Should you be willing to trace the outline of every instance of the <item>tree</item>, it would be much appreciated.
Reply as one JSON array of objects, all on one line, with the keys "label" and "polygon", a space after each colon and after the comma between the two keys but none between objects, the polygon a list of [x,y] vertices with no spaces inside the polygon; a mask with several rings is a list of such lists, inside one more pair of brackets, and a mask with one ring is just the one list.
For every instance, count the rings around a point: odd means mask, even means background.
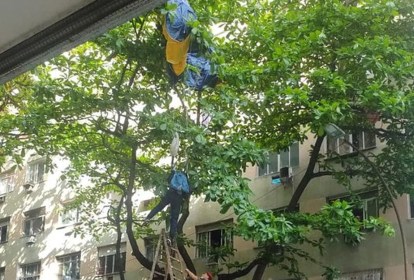
[{"label": "tree", "polygon": [[[345,170],[337,170],[324,162],[320,149],[325,136],[324,127],[329,123],[335,123],[349,131],[372,131],[388,146],[380,154],[370,155],[370,159],[383,171],[386,178],[393,177],[388,183],[392,186],[394,198],[403,193],[409,193],[412,185],[411,167],[400,165],[412,156],[402,151],[411,146],[412,138],[409,122],[412,100],[412,91],[409,86],[412,82],[412,41],[413,5],[405,1],[355,1],[351,3],[342,1],[283,1],[279,3],[272,1],[261,1],[251,5],[234,4],[231,15],[234,20],[223,27],[229,37],[228,48],[221,48],[226,55],[226,67],[222,68],[224,79],[234,91],[243,89],[245,106],[240,110],[246,115],[255,115],[255,118],[245,118],[243,133],[266,147],[273,147],[276,151],[287,147],[294,141],[301,141],[311,133],[317,136],[310,152],[309,165],[293,196],[288,208],[292,211],[311,179],[321,176],[335,176],[340,179],[346,178],[350,175],[360,176],[365,179],[368,186],[382,186],[380,180],[372,168],[361,158],[345,161]],[[365,116],[371,112],[377,112],[385,126],[375,129]],[[388,206],[391,199],[384,188],[379,188],[380,198],[384,207]],[[258,280],[267,263],[262,263],[255,272]],[[325,167],[319,172],[315,171],[316,164]]]},{"label": "tree", "polygon": [[[232,1],[196,1],[192,4],[198,15],[198,20],[193,23],[194,40],[204,47],[215,45],[215,52],[209,56],[217,64],[222,83],[219,87],[198,92],[186,90],[181,84],[172,87],[165,73],[163,41],[160,29],[159,10],[125,24],[98,38],[52,60],[34,71],[33,94],[27,97],[26,106],[11,123],[13,128],[27,136],[26,147],[35,147],[40,154],[63,155],[71,160],[71,167],[67,174],[69,181],[76,182],[80,176],[90,176],[92,184],[79,190],[78,203],[87,215],[107,192],[118,194],[108,218],[119,231],[120,224],[125,227],[135,257],[146,269],[151,269],[152,261],[145,258],[136,241],[149,232],[137,224],[132,197],[138,188],[151,189],[158,193],[164,188],[168,164],[161,165],[159,160],[168,156],[169,145],[175,131],[180,133],[181,149],[177,163],[179,168],[188,170],[196,189],[195,195],[204,194],[206,198],[219,203],[224,214],[231,208],[237,216],[237,229],[233,233],[245,239],[263,242],[266,249],[248,263],[237,267],[231,273],[219,273],[219,280],[235,279],[255,270],[254,279],[260,279],[268,265],[277,265],[298,277],[302,277],[296,259],[301,257],[312,261],[311,255],[296,245],[307,243],[322,250],[323,240],[311,240],[309,233],[316,230],[328,239],[343,233],[352,243],[362,239],[361,225],[374,226],[388,233],[393,233],[388,225],[375,220],[361,221],[355,219],[348,204],[343,202],[328,205],[315,214],[290,213],[277,215],[257,207],[247,199],[250,192],[247,180],[242,177],[242,170],[249,164],[262,164],[265,160],[265,151],[277,151],[285,148],[295,141],[302,141],[312,133],[317,136],[310,152],[309,166],[293,197],[288,210],[292,210],[311,180],[320,176],[333,176],[346,185],[348,175],[363,177],[369,187],[379,185],[376,173],[359,158],[344,160],[345,170],[326,163],[320,150],[325,135],[324,126],[333,122],[350,131],[373,131],[388,146],[381,153],[368,156],[386,173],[395,196],[409,191],[412,184],[412,156],[409,152],[412,146],[412,91],[408,85],[412,82],[413,42],[412,38],[413,4],[403,1],[362,1],[355,6],[339,1]],[[380,112],[381,121],[387,126],[374,129],[366,119],[366,112]],[[194,271],[194,267],[184,245],[185,238],[178,241],[180,252],[189,268]],[[213,118],[207,130],[200,126],[200,112],[208,112]],[[214,37],[208,28],[215,23],[226,36]],[[187,200],[179,224],[179,234],[189,214]],[[380,197],[383,207],[389,206],[390,197],[380,188]],[[103,226],[89,219],[86,224],[98,232]],[[172,99],[179,98],[181,106],[171,106]],[[315,172],[316,163],[324,167],[323,171]]]},{"label": "tree", "polygon": [[32,85],[31,80],[29,75],[25,74],[1,86],[0,84],[0,124],[1,128],[0,135],[0,166],[4,164],[8,159],[8,157],[13,157],[13,158],[17,164],[21,164],[21,154],[16,152],[15,146],[20,146],[21,140],[26,136],[16,129],[15,123],[16,115],[18,116],[28,113],[26,112],[28,98],[30,98],[32,91],[28,85]]}]

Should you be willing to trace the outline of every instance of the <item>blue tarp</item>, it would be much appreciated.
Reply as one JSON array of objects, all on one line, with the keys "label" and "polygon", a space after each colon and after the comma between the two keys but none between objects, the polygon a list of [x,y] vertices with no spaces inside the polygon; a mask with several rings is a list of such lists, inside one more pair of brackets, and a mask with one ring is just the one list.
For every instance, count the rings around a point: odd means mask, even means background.
[{"label": "blue tarp", "polygon": [[186,0],[169,0],[166,2],[170,5],[171,4],[177,4],[177,9],[171,12],[167,13],[166,20],[166,24],[168,33],[174,40],[181,41],[183,40],[190,34],[191,30],[190,26],[187,24],[189,20],[190,21],[197,19],[197,17],[194,11]]}]

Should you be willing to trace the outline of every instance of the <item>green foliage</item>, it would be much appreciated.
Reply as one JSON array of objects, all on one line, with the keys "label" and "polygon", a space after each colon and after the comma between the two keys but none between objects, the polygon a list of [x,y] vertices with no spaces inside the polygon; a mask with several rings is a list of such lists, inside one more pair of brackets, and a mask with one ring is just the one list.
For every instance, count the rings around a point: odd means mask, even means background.
[{"label": "green foliage", "polygon": [[333,267],[326,267],[326,270],[324,274],[321,275],[324,276],[325,276],[326,280],[334,280],[339,278],[340,276],[340,272],[337,268]]}]

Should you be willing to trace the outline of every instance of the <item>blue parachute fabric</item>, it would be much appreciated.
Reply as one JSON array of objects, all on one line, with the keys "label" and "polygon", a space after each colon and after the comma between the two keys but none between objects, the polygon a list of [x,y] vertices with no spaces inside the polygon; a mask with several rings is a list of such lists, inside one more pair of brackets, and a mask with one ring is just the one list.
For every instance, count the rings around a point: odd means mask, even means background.
[{"label": "blue parachute fabric", "polygon": [[176,10],[167,13],[166,20],[166,24],[167,30],[169,34],[173,39],[178,41],[182,41],[190,34],[191,30],[190,26],[187,24],[189,21],[196,20],[197,16],[192,8],[189,4],[187,0],[168,0],[167,3],[170,4],[176,4],[177,6]]},{"label": "blue parachute fabric", "polygon": [[207,86],[211,87],[215,87],[218,81],[217,74],[212,72],[212,68],[209,60],[202,56],[200,56],[195,53],[187,53],[187,63],[190,67],[187,66],[184,78],[187,86],[200,90]]}]

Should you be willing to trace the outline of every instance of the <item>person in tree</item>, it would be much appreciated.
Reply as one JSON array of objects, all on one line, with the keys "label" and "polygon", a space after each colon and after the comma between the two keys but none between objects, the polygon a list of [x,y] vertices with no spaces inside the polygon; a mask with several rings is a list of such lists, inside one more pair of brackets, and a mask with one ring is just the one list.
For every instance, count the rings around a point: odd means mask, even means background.
[{"label": "person in tree", "polygon": [[168,178],[169,187],[167,191],[160,201],[150,212],[144,220],[144,224],[148,224],[151,219],[158,213],[164,209],[168,205],[170,205],[170,230],[169,235],[172,243],[175,244],[176,239],[177,235],[177,228],[179,215],[181,211],[181,205],[184,197],[190,194],[190,188],[187,175],[184,172],[172,170],[172,171]]},{"label": "person in tree", "polygon": [[204,273],[199,277],[193,273],[188,269],[186,269],[186,273],[187,272],[189,278],[193,280],[213,280],[213,277],[211,272],[206,272]]}]

